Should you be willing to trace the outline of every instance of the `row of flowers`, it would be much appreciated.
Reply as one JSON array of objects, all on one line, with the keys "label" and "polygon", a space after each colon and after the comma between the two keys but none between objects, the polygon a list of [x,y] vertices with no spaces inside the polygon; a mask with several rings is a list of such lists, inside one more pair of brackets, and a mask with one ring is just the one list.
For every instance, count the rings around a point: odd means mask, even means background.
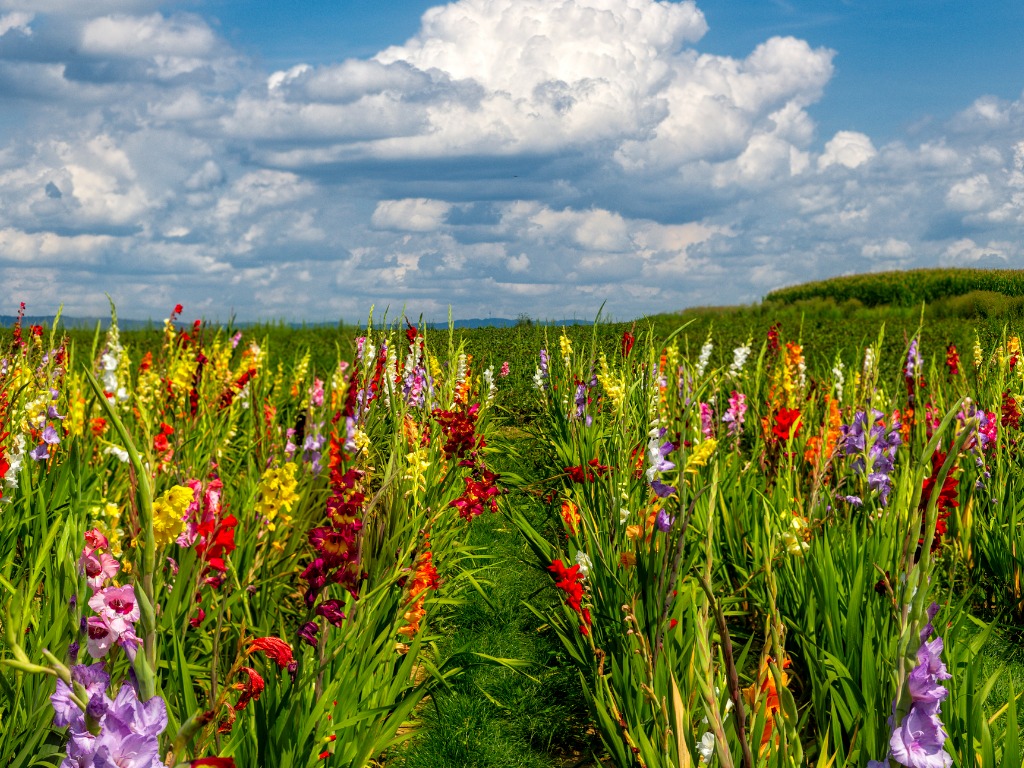
[{"label": "row of flowers", "polygon": [[30,733],[40,756],[63,754],[65,766],[252,765],[362,765],[392,744],[431,685],[458,671],[454,663],[428,655],[430,616],[464,588],[469,551],[461,541],[474,517],[497,508],[500,478],[488,465],[488,439],[496,376],[457,349],[439,360],[418,328],[369,330],[357,340],[354,357],[315,371],[306,352],[274,364],[266,342],[179,320],[179,305],[165,322],[161,347],[140,355],[123,342],[114,314],[108,331],[87,359],[64,338],[18,324],[0,362],[0,541],[11,554],[0,565],[1,582],[14,591],[0,643],[0,672],[6,680],[56,678],[56,685],[3,686],[0,761],[13,759]]},{"label": "row of flowers", "polygon": [[[994,552],[1015,551],[1021,529],[1015,500],[999,498],[1019,471],[1018,433],[1024,385],[1018,337],[1010,337],[988,356],[976,344],[969,376],[953,344],[941,351],[939,374],[927,382],[917,337],[908,342],[901,370],[880,370],[880,342],[862,351],[863,367],[850,375],[839,359],[818,377],[809,372],[800,341],[785,341],[775,325],[756,351],[749,342],[734,351],[730,365],[712,370],[710,336],[695,360],[687,360],[674,341],[663,347],[625,334],[617,357],[580,355],[564,333],[554,356],[542,348],[534,380],[545,414],[536,438],[546,446],[546,488],[533,492],[552,505],[558,533],[553,541],[520,514],[512,514],[564,598],[565,611],[547,616],[586,680],[585,693],[606,748],[618,766],[769,765],[941,766],[1017,762],[1015,725],[1003,725],[1002,711],[983,684],[975,610],[985,602],[971,584],[1007,579]],[[942,710],[951,690],[965,698]],[[1012,608],[1024,606],[1018,589]]]}]

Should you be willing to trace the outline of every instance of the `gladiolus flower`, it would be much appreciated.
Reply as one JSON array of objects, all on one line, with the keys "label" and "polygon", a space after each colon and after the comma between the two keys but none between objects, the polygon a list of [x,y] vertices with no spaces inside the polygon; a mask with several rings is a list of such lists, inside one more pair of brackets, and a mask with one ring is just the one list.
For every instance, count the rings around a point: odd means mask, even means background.
[{"label": "gladiolus flower", "polygon": [[308,622],[301,628],[297,634],[302,640],[312,647],[316,647],[317,641],[317,637],[319,630],[319,626],[314,622]]},{"label": "gladiolus flower", "polygon": [[140,618],[140,609],[135,596],[133,586],[129,584],[122,587],[110,587],[97,591],[88,602],[89,606],[101,616],[115,633],[119,635],[125,632],[135,624]]},{"label": "gladiolus flower", "polygon": [[326,600],[318,605],[315,611],[316,615],[323,617],[334,626],[340,626],[345,617],[344,613],[341,609],[341,602],[336,599]]},{"label": "gladiolus flower", "polygon": [[234,707],[235,711],[240,711],[246,707],[250,701],[258,700],[265,687],[265,683],[262,677],[253,668],[244,666],[240,668],[239,672],[246,674],[246,681],[239,683],[235,683],[233,687],[237,690],[241,691],[241,695]]},{"label": "gladiolus flower", "polygon": [[248,653],[253,653],[259,651],[264,652],[267,656],[281,667],[286,667],[295,661],[293,655],[291,646],[289,644],[277,637],[271,636],[269,637],[253,639],[250,645]]}]

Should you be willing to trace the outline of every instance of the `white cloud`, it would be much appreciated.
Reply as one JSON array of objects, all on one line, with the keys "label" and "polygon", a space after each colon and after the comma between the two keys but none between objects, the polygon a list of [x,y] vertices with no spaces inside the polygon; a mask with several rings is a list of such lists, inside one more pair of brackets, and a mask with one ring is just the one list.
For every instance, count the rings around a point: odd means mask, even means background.
[{"label": "white cloud", "polygon": [[506,262],[506,265],[509,271],[513,273],[521,273],[527,271],[529,268],[531,263],[529,257],[524,253],[513,257],[509,257]]},{"label": "white cloud", "polygon": [[863,133],[851,131],[839,131],[825,146],[823,153],[818,157],[817,164],[820,171],[832,166],[839,165],[849,169],[857,168],[875,157],[877,152],[870,138]]},{"label": "white cloud", "polygon": [[12,263],[28,265],[51,266],[57,264],[73,264],[80,266],[87,264],[97,264],[103,251],[111,246],[115,239],[110,237],[89,235],[63,236],[51,232],[29,233],[10,228],[1,228],[0,233],[0,263]]},{"label": "white cloud", "polygon": [[451,209],[451,205],[444,201],[421,198],[411,198],[399,200],[383,200],[378,203],[371,217],[372,225],[380,229],[415,232],[428,232],[438,229]]},{"label": "white cloud", "polygon": [[963,212],[971,212],[980,210],[992,202],[993,192],[989,178],[986,174],[978,174],[956,182],[949,189],[946,195],[946,202],[950,209]]},{"label": "white cloud", "polygon": [[1003,242],[991,241],[984,246],[980,245],[970,238],[962,238],[950,244],[943,253],[942,262],[947,265],[954,266],[979,266],[979,262],[986,262],[985,266],[993,266],[999,262],[1007,262],[1011,256],[1019,255],[1019,249],[1009,242]]},{"label": "white cloud", "polygon": [[134,57],[147,58],[159,56],[190,57],[204,57],[212,51],[216,43],[216,38],[207,24],[196,17],[183,17],[168,19],[158,13],[144,16],[114,15],[96,18],[88,21],[82,29],[80,43],[82,51],[89,55],[104,57]]},{"label": "white cloud", "polygon": [[894,238],[889,238],[884,241],[867,243],[862,247],[861,252],[864,257],[873,261],[905,261],[913,254],[913,248],[910,243]]}]

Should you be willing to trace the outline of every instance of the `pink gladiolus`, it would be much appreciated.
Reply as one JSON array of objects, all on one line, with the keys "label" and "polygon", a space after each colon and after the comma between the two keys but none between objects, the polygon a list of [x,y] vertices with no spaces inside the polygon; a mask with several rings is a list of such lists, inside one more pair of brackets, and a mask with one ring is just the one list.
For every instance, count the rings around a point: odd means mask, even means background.
[{"label": "pink gladiolus", "polygon": [[86,622],[87,652],[95,659],[104,658],[117,637],[105,620],[100,617],[93,616],[88,618]]},{"label": "pink gladiolus", "polygon": [[87,548],[82,554],[79,563],[81,571],[86,575],[89,586],[95,591],[102,589],[104,582],[114,577],[119,571],[119,564],[115,558],[107,552],[98,552],[94,550],[90,554]]},{"label": "pink gladiolus", "polygon": [[132,585],[126,585],[122,587],[110,587],[97,591],[89,601],[88,605],[103,618],[115,634],[119,636],[128,630],[140,617],[140,609],[137,602]]}]

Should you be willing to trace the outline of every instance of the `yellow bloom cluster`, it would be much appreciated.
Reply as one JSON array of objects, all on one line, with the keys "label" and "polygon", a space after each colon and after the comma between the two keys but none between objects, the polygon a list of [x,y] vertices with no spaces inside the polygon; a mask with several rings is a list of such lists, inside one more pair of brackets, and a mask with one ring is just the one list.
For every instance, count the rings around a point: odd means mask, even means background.
[{"label": "yellow bloom cluster", "polygon": [[426,492],[426,480],[425,473],[431,464],[426,460],[427,451],[422,445],[418,445],[405,456],[409,466],[403,477],[404,480],[412,484],[412,488],[405,492],[405,496],[416,495]]},{"label": "yellow bloom cluster", "polygon": [[699,468],[705,466],[717,447],[717,441],[714,439],[707,439],[698,445],[691,454],[687,461],[684,472],[686,473],[695,474]]},{"label": "yellow bloom cluster", "polygon": [[[304,384],[310,363],[310,354],[307,352],[300,360],[293,371],[292,380],[290,387],[290,392],[293,397],[298,397],[305,389]],[[308,406],[308,395],[304,394],[300,407],[304,407]]]},{"label": "yellow bloom cluster", "polygon": [[571,341],[563,331],[559,340],[561,355],[567,366],[568,366],[573,352]]},{"label": "yellow bloom cluster", "polygon": [[194,499],[194,490],[186,486],[175,485],[153,502],[153,526],[155,542],[158,547],[164,546],[175,540],[183,529],[185,512]]},{"label": "yellow bloom cluster", "polygon": [[611,401],[615,412],[620,409],[625,398],[625,385],[621,377],[616,375],[611,372],[605,353],[601,352],[599,360],[599,370],[597,378],[603,389]]},{"label": "yellow bloom cluster", "polygon": [[280,467],[270,468],[263,473],[258,490],[259,498],[255,505],[255,511],[266,520],[268,529],[272,531],[276,528],[275,520],[278,514],[283,512],[281,521],[286,524],[290,523],[291,517],[287,514],[298,499],[296,474],[297,468],[295,463],[289,462]]}]

